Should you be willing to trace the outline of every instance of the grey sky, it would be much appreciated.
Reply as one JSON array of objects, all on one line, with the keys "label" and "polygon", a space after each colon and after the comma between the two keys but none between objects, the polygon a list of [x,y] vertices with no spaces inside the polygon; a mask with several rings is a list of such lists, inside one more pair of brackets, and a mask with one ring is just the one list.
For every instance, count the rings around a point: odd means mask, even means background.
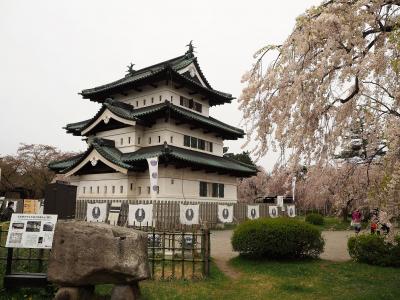
[{"label": "grey sky", "polygon": [[[92,117],[99,108],[98,104],[83,99],[77,93],[83,90],[121,78],[125,74],[126,66],[133,61],[136,69],[183,54],[186,50],[185,45],[193,39],[202,69],[212,86],[239,97],[242,87],[240,80],[243,73],[251,67],[253,53],[266,44],[282,42],[292,30],[296,17],[311,6],[319,4],[321,0],[283,1],[266,0],[262,1],[180,1],[176,0],[160,1],[35,1],[0,0],[0,104],[0,154],[14,154],[20,142],[50,144],[69,151],[83,151],[86,147],[80,138],[66,134],[62,127],[67,123],[79,121]],[[211,110],[211,115],[234,126],[240,125],[241,115],[236,101],[230,105],[218,106]],[[270,153],[259,162],[263,166],[270,170],[278,155]],[[243,141],[226,141],[231,151],[239,152]]]}]

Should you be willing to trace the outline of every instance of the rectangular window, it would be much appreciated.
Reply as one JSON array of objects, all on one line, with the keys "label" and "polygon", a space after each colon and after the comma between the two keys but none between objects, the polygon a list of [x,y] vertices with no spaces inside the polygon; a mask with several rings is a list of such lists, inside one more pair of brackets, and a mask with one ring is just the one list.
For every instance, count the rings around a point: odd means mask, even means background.
[{"label": "rectangular window", "polygon": [[140,144],[141,140],[140,136],[139,138],[138,136],[138,144]]},{"label": "rectangular window", "polygon": [[132,192],[133,188],[133,183],[131,183],[130,185],[130,189]]},{"label": "rectangular window", "polygon": [[218,197],[220,198],[224,198],[224,184],[219,184],[218,187],[219,192]]},{"label": "rectangular window", "polygon": [[205,150],[205,144],[206,142],[204,140],[200,139],[198,139],[198,149],[203,150]]},{"label": "rectangular window", "polygon": [[174,184],[174,179],[171,179],[171,184]]},{"label": "rectangular window", "polygon": [[145,107],[146,103],[146,99],[143,100],[143,104]]},{"label": "rectangular window", "polygon": [[202,113],[202,104],[198,103],[199,102],[195,102],[195,110],[198,112]]},{"label": "rectangular window", "polygon": [[158,141],[160,144],[161,140],[161,137],[159,135],[158,137]]},{"label": "rectangular window", "polygon": [[147,194],[150,194],[150,186],[147,186]]},{"label": "rectangular window", "polygon": [[172,145],[173,141],[173,136],[170,136],[170,142]]},{"label": "rectangular window", "polygon": [[191,148],[197,148],[198,147],[197,144],[197,138],[193,137],[190,138],[191,140],[190,144]]},{"label": "rectangular window", "polygon": [[101,187],[97,186],[97,194],[101,193],[100,192],[100,188]]},{"label": "rectangular window", "polygon": [[159,96],[159,100],[161,103],[162,99],[162,95]]},{"label": "rectangular window", "polygon": [[104,186],[104,194],[107,194],[107,186]]},{"label": "rectangular window", "polygon": [[137,100],[136,102],[136,107],[140,106],[139,105],[139,102]]},{"label": "rectangular window", "polygon": [[123,145],[123,138],[121,138],[120,141],[120,145]]},{"label": "rectangular window", "polygon": [[212,142],[210,142],[206,141],[205,144],[205,150],[209,152],[213,152],[213,146]]},{"label": "rectangular window", "polygon": [[190,136],[185,135],[184,138],[184,146],[189,147],[190,147]]},{"label": "rectangular window", "polygon": [[93,193],[92,186],[90,186],[90,194],[92,194]]},{"label": "rectangular window", "polygon": [[128,137],[128,144],[131,144],[131,137]]},{"label": "rectangular window", "polygon": [[123,186],[120,186],[120,192],[122,195],[123,191]]},{"label": "rectangular window", "polygon": [[148,140],[148,144],[151,144],[151,137],[149,137]]},{"label": "rectangular window", "polygon": [[213,144],[211,141],[209,144],[209,148],[210,150],[208,151],[213,152]]},{"label": "rectangular window", "polygon": [[157,194],[159,194],[160,190],[158,185],[157,188]]},{"label": "rectangular window", "polygon": [[141,193],[141,187],[138,187],[138,195],[142,194]]},{"label": "rectangular window", "polygon": [[154,103],[154,97],[151,98],[151,103]]},{"label": "rectangular window", "polygon": [[218,197],[218,184],[216,183],[212,183],[212,197]]},{"label": "rectangular window", "polygon": [[112,194],[115,194],[115,186],[112,186]]},{"label": "rectangular window", "polygon": [[199,187],[199,196],[202,197],[207,197],[207,182],[202,182],[201,180]]},{"label": "rectangular window", "polygon": [[173,103],[173,96],[171,96],[171,103]]}]

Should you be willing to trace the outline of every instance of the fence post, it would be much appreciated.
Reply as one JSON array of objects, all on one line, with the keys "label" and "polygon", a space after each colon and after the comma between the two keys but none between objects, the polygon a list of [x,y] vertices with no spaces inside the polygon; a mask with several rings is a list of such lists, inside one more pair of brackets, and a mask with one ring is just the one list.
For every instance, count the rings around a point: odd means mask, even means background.
[{"label": "fence post", "polygon": [[13,248],[8,248],[7,253],[6,271],[5,275],[10,275],[12,271],[12,262],[13,252]]},{"label": "fence post", "polygon": [[204,246],[205,254],[205,275],[208,277],[210,273],[210,231],[207,227],[204,231],[204,238],[205,242]]}]

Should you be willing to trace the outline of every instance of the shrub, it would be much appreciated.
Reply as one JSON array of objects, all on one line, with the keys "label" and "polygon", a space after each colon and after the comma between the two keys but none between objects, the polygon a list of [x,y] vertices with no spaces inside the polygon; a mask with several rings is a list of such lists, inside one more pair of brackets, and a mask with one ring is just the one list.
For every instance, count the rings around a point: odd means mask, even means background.
[{"label": "shrub", "polygon": [[400,267],[400,236],[396,236],[394,243],[386,242],[383,236],[371,234],[364,234],[362,235],[354,236],[349,238],[348,243],[348,250],[351,257],[356,261],[374,265],[387,266],[395,266]]},{"label": "shrub", "polygon": [[233,249],[243,255],[256,257],[280,259],[293,259],[305,257],[318,257],[322,251],[324,246],[324,241],[319,230],[314,226],[298,220],[286,218],[280,218],[272,219],[262,218],[264,219],[250,220],[239,225],[235,230],[232,237],[232,243]]},{"label": "shrub", "polygon": [[316,225],[322,225],[324,224],[324,220],[323,216],[317,213],[311,213],[306,216],[305,221],[311,224]]}]

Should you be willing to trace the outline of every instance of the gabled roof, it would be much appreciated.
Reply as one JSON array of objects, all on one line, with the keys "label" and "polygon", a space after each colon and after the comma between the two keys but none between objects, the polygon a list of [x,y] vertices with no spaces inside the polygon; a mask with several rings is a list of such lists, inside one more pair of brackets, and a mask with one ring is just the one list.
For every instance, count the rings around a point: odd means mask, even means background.
[{"label": "gabled roof", "polygon": [[59,173],[67,173],[72,170],[84,161],[87,157],[94,149],[104,158],[110,162],[122,168],[134,171],[144,171],[148,168],[146,159],[155,156],[159,157],[160,163],[172,164],[181,167],[186,167],[199,170],[202,169],[212,172],[222,173],[240,177],[248,177],[257,174],[257,169],[252,166],[244,164],[230,158],[222,157],[187,149],[165,144],[149,147],[145,147],[130,153],[122,153],[114,147],[114,142],[105,139],[95,138],[91,143],[87,151],[84,153],[66,160],[50,163],[49,168]]},{"label": "gabled roof", "polygon": [[[199,65],[196,57],[191,52],[187,52],[185,55],[179,56],[148,67],[136,70],[122,78],[113,82],[92,88],[83,90],[80,94],[85,98],[98,102],[102,102],[113,94],[118,93],[162,80],[170,80],[181,83],[190,89],[197,91],[207,97],[211,106],[226,103],[230,103],[233,98],[231,94],[226,93],[213,89],[205,77]],[[193,63],[194,64],[204,85],[195,78],[179,72],[188,66]]]},{"label": "gabled roof", "polygon": [[76,135],[81,135],[81,132],[87,128],[97,120],[103,113],[107,109],[108,109],[118,116],[127,120],[135,120],[138,124],[149,125],[153,124],[157,117],[161,117],[168,113],[168,116],[180,121],[189,123],[204,129],[218,133],[226,139],[236,139],[244,136],[244,132],[243,130],[224,123],[214,118],[205,116],[181,107],[175,105],[167,101],[163,103],[149,106],[137,109],[133,109],[133,106],[123,103],[117,101],[107,100],[97,114],[91,119],[77,123],[67,124],[65,128],[67,132]]}]

